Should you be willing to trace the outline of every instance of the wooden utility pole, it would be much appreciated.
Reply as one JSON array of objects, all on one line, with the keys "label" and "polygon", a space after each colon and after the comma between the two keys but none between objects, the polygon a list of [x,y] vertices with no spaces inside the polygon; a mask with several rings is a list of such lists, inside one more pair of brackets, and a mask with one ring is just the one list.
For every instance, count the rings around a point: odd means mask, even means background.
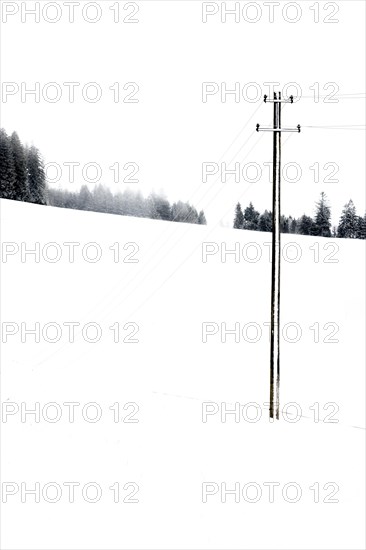
[{"label": "wooden utility pole", "polygon": [[255,130],[260,131],[269,131],[273,132],[273,182],[272,205],[272,272],[271,295],[271,331],[270,354],[270,418],[274,418],[279,419],[279,398],[280,376],[280,273],[281,251],[280,241],[281,227],[281,190],[280,186],[281,180],[281,132],[300,132],[300,125],[295,128],[281,128],[281,103],[293,103],[293,96],[286,100],[281,100],[281,94],[279,91],[278,98],[275,92],[273,99],[268,99],[266,95],[264,97],[264,102],[273,103],[273,128],[261,128],[258,123]]}]

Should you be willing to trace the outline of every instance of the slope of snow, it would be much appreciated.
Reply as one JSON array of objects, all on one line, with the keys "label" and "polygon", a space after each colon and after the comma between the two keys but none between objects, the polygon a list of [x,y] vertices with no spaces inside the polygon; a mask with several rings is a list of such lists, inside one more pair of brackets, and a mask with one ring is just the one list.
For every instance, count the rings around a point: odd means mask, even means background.
[{"label": "slope of snow", "polygon": [[[79,492],[71,505],[63,492],[59,503],[21,501],[20,490],[3,505],[3,545],[7,548],[67,549],[128,548],[289,548],[324,549],[363,548],[364,368],[364,242],[284,235],[281,241],[288,255],[282,263],[281,296],[281,325],[288,325],[288,340],[281,343],[281,405],[296,402],[302,416],[290,423],[291,415],[275,424],[269,423],[265,404],[269,396],[269,328],[270,297],[270,234],[73,211],[1,200],[2,258],[2,330],[12,332],[3,344],[2,401],[16,403],[20,410],[2,420],[2,481],[34,483],[97,482],[103,490],[100,500],[94,504],[83,501]],[[219,492],[203,503],[201,495],[203,482],[231,484],[257,482],[264,491],[258,503],[235,502],[232,494],[222,503]],[[202,422],[202,402],[227,403],[227,407],[253,402],[262,407],[258,423],[231,415],[222,423],[218,412]],[[63,416],[56,423],[28,416],[21,422],[21,401],[30,408],[52,402],[59,404]],[[110,485],[137,482],[139,503],[114,503]],[[120,414],[124,416],[134,408],[123,409],[124,403],[138,403],[137,423],[114,422],[112,405],[120,402]],[[299,502],[289,503],[281,497],[282,486],[295,481],[303,490]],[[96,401],[103,415],[98,422],[86,422],[80,412],[84,404]],[[136,342],[113,342],[115,323],[119,323],[121,341],[137,326]],[[275,503],[269,503],[264,481],[281,483]],[[222,343],[222,322],[230,329],[240,322],[240,342],[232,334]],[[338,484],[337,503],[322,502],[332,489],[322,487],[328,482]],[[333,412],[337,423],[314,422],[314,403],[319,403],[320,420]],[[68,422],[66,402],[77,402],[74,423]],[[88,322],[100,327],[100,341],[93,343],[84,340],[94,338],[93,325],[86,331]],[[320,483],[321,502],[315,504],[310,486]],[[218,332],[202,341],[203,322]],[[33,328],[39,322],[40,342],[24,330]],[[77,323],[73,342],[69,342],[69,323]],[[239,250],[240,257],[219,254],[226,249]],[[39,257],[24,254],[25,250],[39,247]],[[204,245],[214,252],[202,260]],[[91,262],[96,251],[101,254],[99,261]],[[70,248],[74,248],[74,261],[70,261]]]}]

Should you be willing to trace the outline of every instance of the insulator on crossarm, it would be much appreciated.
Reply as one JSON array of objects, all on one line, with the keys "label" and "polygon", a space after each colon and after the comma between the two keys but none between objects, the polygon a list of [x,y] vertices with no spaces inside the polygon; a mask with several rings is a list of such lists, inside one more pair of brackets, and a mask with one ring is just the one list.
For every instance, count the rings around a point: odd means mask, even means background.
[{"label": "insulator on crossarm", "polygon": [[259,129],[260,126],[258,122],[256,125],[256,130],[258,133]]},{"label": "insulator on crossarm", "polygon": [[267,99],[268,96],[266,95],[264,95],[264,103],[266,103]]}]

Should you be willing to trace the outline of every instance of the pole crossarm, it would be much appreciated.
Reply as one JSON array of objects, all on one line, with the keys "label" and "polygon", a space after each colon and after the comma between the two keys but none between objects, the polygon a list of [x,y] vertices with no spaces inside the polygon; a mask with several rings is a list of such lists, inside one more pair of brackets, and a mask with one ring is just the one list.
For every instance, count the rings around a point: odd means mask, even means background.
[{"label": "pole crossarm", "polygon": [[288,99],[281,100],[281,93],[274,93],[273,99],[269,99],[265,94],[264,99],[264,103],[273,103],[273,127],[260,127],[259,123],[256,126],[256,132],[265,131],[273,133],[273,178],[272,201],[272,244],[271,287],[271,331],[270,354],[270,419],[279,419],[279,400],[280,378],[280,289],[281,239],[281,132],[295,132],[299,133],[301,129],[300,124],[295,128],[281,128],[281,103],[293,103],[293,95]]},{"label": "pole crossarm", "polygon": [[256,131],[264,131],[283,132],[295,132],[300,133],[301,129],[301,126],[299,125],[298,124],[296,128],[281,128],[265,127],[261,127],[258,123],[256,126]]},{"label": "pole crossarm", "polygon": [[277,99],[276,94],[275,94],[273,99],[268,98],[268,96],[266,95],[264,95],[264,102],[267,103],[293,103],[293,95],[292,95],[287,99],[281,99],[279,96]]}]

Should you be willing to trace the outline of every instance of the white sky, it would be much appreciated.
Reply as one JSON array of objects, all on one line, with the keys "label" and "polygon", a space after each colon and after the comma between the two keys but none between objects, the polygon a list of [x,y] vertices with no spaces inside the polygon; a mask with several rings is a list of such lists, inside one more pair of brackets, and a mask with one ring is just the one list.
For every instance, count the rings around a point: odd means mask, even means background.
[{"label": "white sky", "polygon": [[[102,183],[113,186],[110,165],[136,162],[140,168],[134,188],[145,192],[163,189],[170,200],[189,200],[198,208],[204,208],[209,223],[231,224],[235,205],[239,199],[245,207],[251,200],[260,211],[271,207],[271,188],[264,163],[272,159],[272,137],[270,133],[256,134],[255,124],[270,125],[272,118],[272,105],[243,100],[236,104],[231,95],[222,103],[219,93],[202,102],[202,82],[226,82],[228,89],[239,81],[241,88],[254,81],[268,94],[265,82],[280,82],[280,89],[289,82],[297,82],[305,98],[284,108],[282,126],[304,125],[302,133],[283,135],[282,163],[298,162],[304,174],[298,183],[282,182],[282,212],[291,215],[312,214],[321,190],[326,191],[333,210],[333,221],[337,223],[343,204],[352,197],[360,215],[365,210],[365,189],[364,134],[363,130],[304,128],[310,126],[365,124],[364,98],[340,98],[339,103],[314,102],[311,86],[318,81],[321,95],[329,94],[333,88],[323,89],[331,81],[339,86],[339,95],[365,93],[364,2],[351,0],[330,3],[303,1],[294,3],[282,2],[276,9],[273,23],[269,22],[269,8],[262,1],[249,8],[263,11],[257,23],[235,22],[233,15],[223,24],[218,13],[202,23],[202,1],[139,1],[138,24],[114,23],[111,8],[117,2],[99,1],[101,20],[95,24],[87,23],[80,15],[84,0],[75,9],[75,23],[68,23],[68,9],[63,2],[57,2],[61,20],[52,24],[42,18],[38,24],[30,14],[21,22],[21,10],[34,8],[35,2],[3,2],[2,43],[2,81],[31,88],[39,81],[41,89],[49,82],[57,82],[64,93],[60,101],[52,103],[29,96],[22,103],[20,92],[1,101],[2,125],[10,133],[15,129],[23,142],[34,143],[42,152],[46,162],[98,163],[103,169]],[[234,162],[257,163],[263,168],[263,179],[256,183],[235,182],[233,176],[223,183],[213,175],[202,183],[201,166],[203,162],[226,162],[231,169]],[[121,83],[121,94],[125,82],[137,82],[139,103],[114,103],[110,85]],[[335,163],[339,166],[338,183],[316,183],[309,167],[315,164]],[[98,103],[87,103],[79,91],[87,82],[98,82],[104,94]],[[76,170],[76,183],[69,183],[67,167],[63,166],[62,177],[58,183],[61,187],[76,188],[85,182],[80,169]],[[73,105],[68,100],[68,90],[63,82],[79,82]],[[333,6],[339,6],[338,23],[323,23],[324,16],[332,16]],[[289,19],[301,8],[300,21],[288,23],[281,13],[285,5]],[[134,7],[123,10],[127,2],[120,2],[122,20]],[[319,7],[320,23],[314,23],[314,5]],[[19,8],[4,22],[4,9],[10,11]],[[57,11],[51,6],[46,15],[52,19]],[[119,183],[113,187],[123,190],[127,184]],[[92,18],[96,12],[91,7],[87,14]],[[320,171],[321,179],[332,171]],[[247,11],[248,17],[253,19],[255,11]],[[234,2],[226,2],[228,8],[234,8]],[[240,8],[248,6],[248,2],[240,2]]]}]

